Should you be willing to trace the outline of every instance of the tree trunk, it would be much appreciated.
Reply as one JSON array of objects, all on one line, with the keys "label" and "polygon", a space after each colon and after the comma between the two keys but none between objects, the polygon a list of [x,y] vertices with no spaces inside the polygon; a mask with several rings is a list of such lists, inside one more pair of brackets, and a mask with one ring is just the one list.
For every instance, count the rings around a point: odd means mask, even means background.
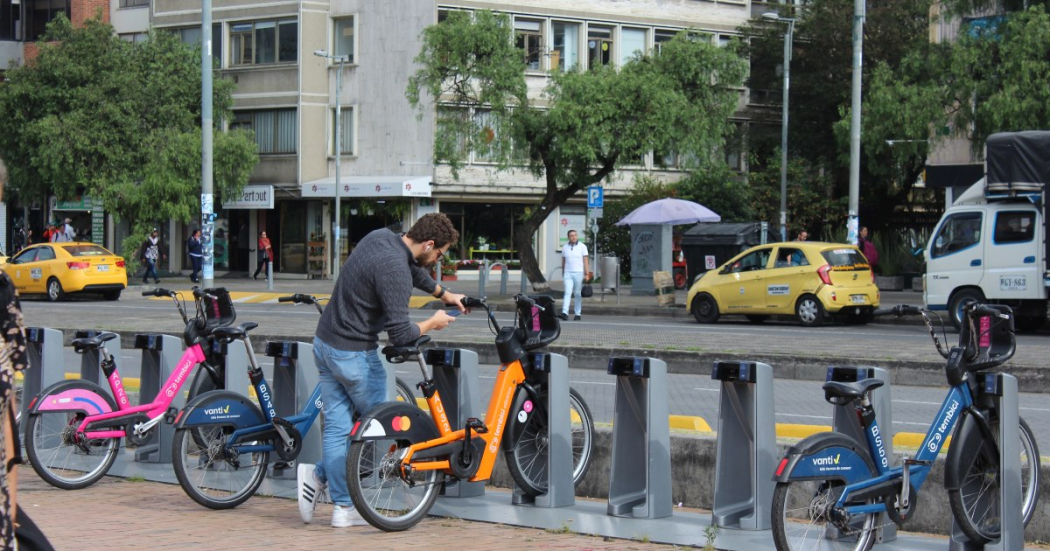
[{"label": "tree trunk", "polygon": [[540,217],[534,213],[520,225],[520,229],[515,234],[515,245],[518,251],[522,271],[528,278],[532,285],[533,290],[537,292],[545,292],[550,290],[550,286],[540,270],[533,245],[533,237],[547,216]]}]

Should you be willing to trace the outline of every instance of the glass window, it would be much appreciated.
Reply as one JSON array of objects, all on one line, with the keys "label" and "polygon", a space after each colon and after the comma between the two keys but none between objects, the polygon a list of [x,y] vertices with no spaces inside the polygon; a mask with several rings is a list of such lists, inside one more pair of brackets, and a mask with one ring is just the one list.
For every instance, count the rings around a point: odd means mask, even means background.
[{"label": "glass window", "polygon": [[238,129],[254,131],[258,154],[283,154],[296,153],[296,131],[297,113],[295,109],[281,109],[279,110],[236,111],[230,129]]},{"label": "glass window", "polygon": [[579,24],[559,21],[552,21],[552,30],[550,66],[552,70],[556,69],[564,71],[573,70],[579,65]]},{"label": "glass window", "polygon": [[497,143],[496,139],[499,134],[499,129],[488,110],[476,110],[474,117],[476,126],[479,131],[479,135],[475,139],[476,146],[474,150],[476,161],[486,162],[494,160],[497,156],[496,152],[493,149]]},{"label": "glass window", "polygon": [[1033,240],[1034,234],[1035,213],[1031,211],[1006,211],[997,214],[994,238],[993,243],[1000,244],[1026,243]]},{"label": "glass window", "polygon": [[36,41],[46,32],[46,25],[60,14],[65,14],[68,18],[71,12],[70,5],[70,0],[23,0],[23,12],[26,18],[25,27],[25,41]]},{"label": "glass window", "polygon": [[[354,153],[353,132],[353,107],[341,106],[340,111],[341,124],[339,124],[338,131],[340,134],[340,148],[343,155],[351,155]],[[333,108],[332,113],[333,135],[335,137],[336,127],[336,122],[335,111]],[[335,141],[333,137],[330,151],[335,152]]]},{"label": "glass window", "polygon": [[44,261],[53,260],[57,257],[52,247],[40,247],[35,261]]},{"label": "glass window", "polygon": [[981,239],[982,214],[977,212],[959,213],[951,215],[945,220],[934,238],[934,245],[931,251],[934,258],[957,252],[975,246]]},{"label": "glass window", "polygon": [[834,268],[842,268],[846,271],[861,271],[869,269],[869,264],[860,251],[856,248],[844,246],[840,248],[825,250],[821,252],[822,257]]},{"label": "glass window", "polygon": [[671,40],[676,36],[679,31],[663,29],[658,29],[654,31],[654,47],[657,52],[661,51],[662,44]]},{"label": "glass window", "polygon": [[335,35],[333,51],[336,56],[348,55],[348,63],[355,63],[355,18],[351,16],[334,20],[335,31]]},{"label": "glass window", "polygon": [[120,0],[119,6],[120,8],[139,7],[149,7],[149,0]]},{"label": "glass window", "polygon": [[102,247],[95,245],[78,245],[76,246],[69,246],[65,247],[66,252],[73,256],[110,256],[113,254]]},{"label": "glass window", "polygon": [[[180,40],[184,43],[194,45],[200,44],[202,40],[202,30],[200,26],[195,26],[176,29],[171,30],[179,34]],[[215,23],[212,27],[212,40],[213,48],[212,55],[214,59],[222,61],[222,27],[221,23]]]},{"label": "glass window", "polygon": [[13,264],[22,264],[35,261],[39,250],[39,248],[33,248],[24,251],[20,253],[13,258],[11,262]]},{"label": "glass window", "polygon": [[543,21],[524,19],[515,19],[514,26],[515,26],[516,46],[523,51],[524,60],[527,70],[541,70],[541,56],[543,52]]},{"label": "glass window", "polygon": [[719,35],[718,40],[718,47],[725,47],[729,45],[734,39],[734,37],[726,35]]},{"label": "glass window", "polygon": [[610,65],[613,54],[613,29],[609,27],[594,25],[588,26],[588,68],[595,68],[602,65]]},{"label": "glass window", "polygon": [[121,39],[128,42],[137,43],[141,43],[145,42],[148,38],[148,33],[122,33],[118,35]]},{"label": "glass window", "polygon": [[728,167],[736,171],[742,171],[744,167],[743,161],[744,161],[745,142],[744,123],[737,122],[734,126],[734,130],[732,134],[727,136],[724,148],[724,158]]},{"label": "glass window", "polygon": [[748,254],[734,262],[730,267],[730,272],[732,273],[762,270],[767,267],[769,258],[771,253],[771,249],[762,249]]},{"label": "glass window", "polygon": [[297,60],[298,24],[296,20],[283,20],[281,21],[261,21],[231,24],[230,28],[231,66],[260,64],[272,64],[278,62],[293,62]]},{"label": "glass window", "polygon": [[624,27],[621,31],[620,65],[622,65],[637,55],[644,55],[646,48],[646,29],[630,28]]},{"label": "glass window", "polygon": [[805,266],[809,265],[808,259],[801,249],[790,247],[779,247],[775,267],[778,268],[796,266]]}]

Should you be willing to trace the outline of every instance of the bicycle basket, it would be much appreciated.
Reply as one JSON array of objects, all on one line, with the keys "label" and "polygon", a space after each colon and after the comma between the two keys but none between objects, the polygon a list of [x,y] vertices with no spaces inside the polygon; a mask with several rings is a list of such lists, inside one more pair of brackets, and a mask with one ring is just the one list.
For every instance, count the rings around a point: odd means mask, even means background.
[{"label": "bicycle basket", "polygon": [[226,288],[221,287],[205,289],[202,291],[217,298],[212,298],[208,296],[202,297],[202,308],[204,312],[206,321],[206,325],[209,329],[231,325],[236,320],[236,315],[232,300]]},{"label": "bicycle basket", "polygon": [[560,334],[560,324],[555,315],[555,305],[553,297],[538,295],[529,297],[545,310],[542,311],[534,307],[523,307],[518,310],[518,328],[523,331],[525,338],[522,347],[525,351],[531,351],[548,345],[557,339]]},{"label": "bicycle basket", "polygon": [[[1010,352],[1013,341],[1012,336],[1014,332],[1014,318],[1011,307],[1005,305],[987,305],[1001,312],[1010,315],[1008,321],[996,318],[984,318],[986,325],[982,325],[980,319],[976,322],[976,344],[979,352],[978,359],[967,367],[969,371],[977,371],[997,366],[1002,363],[1002,356]],[[960,343],[967,345],[968,351],[973,350],[970,346],[972,336],[968,320],[964,319],[960,329]]]}]

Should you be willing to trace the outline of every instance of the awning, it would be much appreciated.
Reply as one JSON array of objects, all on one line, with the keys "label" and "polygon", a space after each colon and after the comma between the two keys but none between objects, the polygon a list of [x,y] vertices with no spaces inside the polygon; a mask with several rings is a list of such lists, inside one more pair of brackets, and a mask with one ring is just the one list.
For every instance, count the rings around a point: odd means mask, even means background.
[{"label": "awning", "polygon": [[[431,176],[341,176],[339,184],[341,197],[382,198],[413,197],[431,197]],[[335,197],[335,176],[304,183],[301,192],[301,197]]]}]

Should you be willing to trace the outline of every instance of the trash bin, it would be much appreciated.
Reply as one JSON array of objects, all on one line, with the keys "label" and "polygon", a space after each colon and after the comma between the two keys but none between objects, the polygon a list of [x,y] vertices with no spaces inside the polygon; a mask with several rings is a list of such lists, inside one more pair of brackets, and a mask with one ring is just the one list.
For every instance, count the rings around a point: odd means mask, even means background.
[{"label": "trash bin", "polygon": [[[701,223],[686,231],[681,238],[681,248],[684,255],[691,284],[697,275],[722,264],[746,249],[761,244],[762,223],[757,222],[750,223]],[[767,229],[765,242],[769,243],[781,241],[779,235],[773,232],[771,226]]]},{"label": "trash bin", "polygon": [[615,290],[619,285],[619,258],[615,256],[603,256],[600,260],[600,266],[601,288],[603,292]]}]

